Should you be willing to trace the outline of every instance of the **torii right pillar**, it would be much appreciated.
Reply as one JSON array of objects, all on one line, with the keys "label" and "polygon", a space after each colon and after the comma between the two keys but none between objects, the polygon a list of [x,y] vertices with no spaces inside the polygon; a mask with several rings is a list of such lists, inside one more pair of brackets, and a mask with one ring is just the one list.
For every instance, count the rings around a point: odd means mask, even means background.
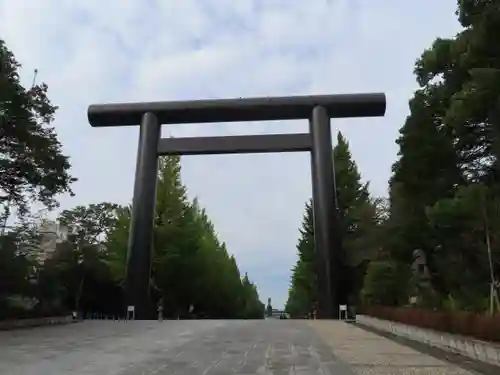
[{"label": "torii right pillar", "polygon": [[344,278],[344,269],[343,252],[338,213],[335,196],[335,185],[330,116],[326,108],[319,106],[313,108],[310,120],[310,132],[312,140],[311,159],[311,169],[313,193],[313,212],[315,237],[316,267],[318,290],[318,306],[317,317],[321,319],[337,319],[339,304],[346,304],[347,293],[343,293],[341,282]]}]

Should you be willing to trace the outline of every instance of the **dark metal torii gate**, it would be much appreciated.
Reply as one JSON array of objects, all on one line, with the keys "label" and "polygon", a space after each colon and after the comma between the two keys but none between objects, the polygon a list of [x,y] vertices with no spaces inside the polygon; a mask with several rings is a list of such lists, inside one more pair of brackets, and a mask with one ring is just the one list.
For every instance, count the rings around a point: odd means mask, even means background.
[{"label": "dark metal torii gate", "polygon": [[[387,99],[383,93],[362,94],[328,95],[184,101],[90,105],[88,109],[88,118],[92,127],[140,125],[140,132],[128,248],[125,287],[126,304],[135,307],[136,319],[146,319],[151,317],[149,302],[151,251],[153,242],[153,222],[155,209],[158,155],[188,155],[311,151],[311,161],[316,259],[319,295],[319,318],[335,318],[338,314],[338,305],[347,303],[339,285],[343,272],[343,253],[338,230],[337,209],[334,197],[334,178],[330,118],[384,116]],[[310,133],[187,138],[161,138],[161,124],[203,123],[253,121],[287,120],[308,118]]]}]

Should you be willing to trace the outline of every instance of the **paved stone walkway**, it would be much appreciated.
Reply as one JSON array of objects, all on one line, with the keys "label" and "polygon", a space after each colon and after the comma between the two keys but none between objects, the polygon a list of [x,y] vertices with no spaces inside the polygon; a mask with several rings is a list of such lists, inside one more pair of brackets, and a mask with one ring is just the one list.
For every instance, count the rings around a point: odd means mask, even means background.
[{"label": "paved stone walkway", "polygon": [[308,321],[309,325],[314,328],[335,353],[337,357],[346,363],[359,375],[471,375],[475,374],[444,360],[440,360],[385,338],[352,325],[336,321],[321,321]]},{"label": "paved stone walkway", "polygon": [[0,332],[0,375],[208,375],[312,375],[321,374],[325,375],[406,374],[471,375],[463,370],[418,353],[355,327],[339,322],[286,321],[273,319],[257,321],[172,321],[156,322],[135,321],[129,322],[91,321],[69,325]]}]

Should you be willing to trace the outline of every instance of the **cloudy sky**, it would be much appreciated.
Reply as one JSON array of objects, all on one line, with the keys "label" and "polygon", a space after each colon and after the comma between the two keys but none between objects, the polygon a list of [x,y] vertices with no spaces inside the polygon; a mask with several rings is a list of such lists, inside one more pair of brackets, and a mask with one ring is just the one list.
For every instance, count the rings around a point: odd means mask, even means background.
[{"label": "cloudy sky", "polygon": [[[438,36],[451,36],[459,30],[454,14],[456,0],[431,1],[369,0],[151,0],[0,0],[0,35],[23,65],[22,78],[29,86],[34,68],[39,70],[38,80],[48,83],[50,100],[60,107],[55,124],[65,152],[71,156],[74,173],[80,180],[74,186],[76,198],[61,197],[62,207],[109,201],[128,204],[132,195],[138,128],[90,128],[85,115],[90,103],[262,96],[368,92],[385,92],[389,101],[385,118],[332,121],[333,129],[342,131],[348,138],[352,151],[364,178],[370,181],[373,195],[385,195],[390,168],[398,152],[394,141],[408,111],[407,103],[415,84],[412,73],[414,60]],[[263,300],[271,296],[276,307],[282,307],[286,299],[290,270],[296,259],[295,245],[305,202],[311,194],[309,154],[290,154],[211,156],[192,156],[183,158],[183,178],[191,197],[197,196],[208,211],[221,237],[236,256],[241,269],[257,283]],[[282,133],[307,131],[305,121],[291,122],[212,124],[164,126],[163,135],[190,136]]]}]

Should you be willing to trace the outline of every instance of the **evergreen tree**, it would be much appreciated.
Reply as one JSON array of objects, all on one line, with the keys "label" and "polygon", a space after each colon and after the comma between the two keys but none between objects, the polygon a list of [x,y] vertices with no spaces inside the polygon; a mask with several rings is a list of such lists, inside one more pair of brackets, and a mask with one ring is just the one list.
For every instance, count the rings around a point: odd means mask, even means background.
[{"label": "evergreen tree", "polygon": [[[180,157],[165,157],[160,160],[158,179],[152,278],[152,294],[156,300],[163,300],[165,317],[189,316],[191,305],[195,309],[191,312],[198,316],[214,318],[263,318],[264,307],[260,301],[255,287],[246,275],[242,279],[234,256],[228,254],[225,244],[220,242],[214,227],[207,214],[195,198],[191,203],[187,199],[186,188],[182,183]],[[108,246],[107,261],[117,281],[123,279],[126,254],[126,248],[130,218],[130,209],[121,208],[113,230],[108,237]]]},{"label": "evergreen tree", "polygon": [[69,158],[62,153],[62,146],[58,140],[54,128],[50,126],[54,118],[57,107],[52,105],[47,95],[48,86],[44,83],[34,85],[28,90],[21,85],[18,71],[21,66],[7,47],[4,41],[0,39],[0,209],[0,221],[8,217],[12,206],[17,207],[22,215],[27,213],[29,201],[37,201],[49,207],[57,206],[54,196],[71,191],[70,186],[76,179],[70,175],[70,167]]},{"label": "evergreen tree", "polygon": [[495,0],[462,0],[457,2],[457,16],[463,30],[450,39],[439,38],[417,59],[415,73],[419,87],[410,102],[410,114],[400,131],[401,135],[397,142],[400,148],[399,157],[393,167],[393,175],[390,182],[390,217],[386,224],[388,233],[382,244],[393,263],[403,268],[411,264],[413,251],[420,248],[425,252],[432,285],[443,303],[450,297],[455,301],[455,305],[465,309],[481,309],[483,304],[480,300],[486,300],[491,277],[487,256],[489,250],[492,255],[494,276],[500,270],[499,263],[500,248],[493,232],[498,225],[499,160],[500,150],[499,124],[500,50],[496,41],[500,25],[500,2]]},{"label": "evergreen tree", "polygon": [[297,245],[298,257],[297,263],[292,270],[291,282],[288,299],[284,308],[292,317],[303,316],[310,313],[313,305],[317,300],[317,286],[314,241],[313,215],[312,208],[312,200],[306,203],[302,227],[299,231],[300,235]]},{"label": "evergreen tree", "polygon": [[[357,297],[361,290],[363,277],[369,259],[376,251],[375,235],[378,224],[377,219],[377,207],[370,197],[367,183],[363,184],[356,164],[352,158],[347,141],[339,131],[337,138],[337,143],[333,150],[336,191],[339,213],[340,233],[343,245],[344,254],[331,254],[337,261],[342,263],[343,274],[335,276],[340,282],[332,287],[337,287],[337,296],[344,294],[351,303],[356,303]],[[317,300],[317,290],[312,205],[310,201],[306,206],[306,210],[297,247],[298,253],[298,260],[292,271],[291,284],[286,309],[289,314],[299,316],[309,313]]]}]

